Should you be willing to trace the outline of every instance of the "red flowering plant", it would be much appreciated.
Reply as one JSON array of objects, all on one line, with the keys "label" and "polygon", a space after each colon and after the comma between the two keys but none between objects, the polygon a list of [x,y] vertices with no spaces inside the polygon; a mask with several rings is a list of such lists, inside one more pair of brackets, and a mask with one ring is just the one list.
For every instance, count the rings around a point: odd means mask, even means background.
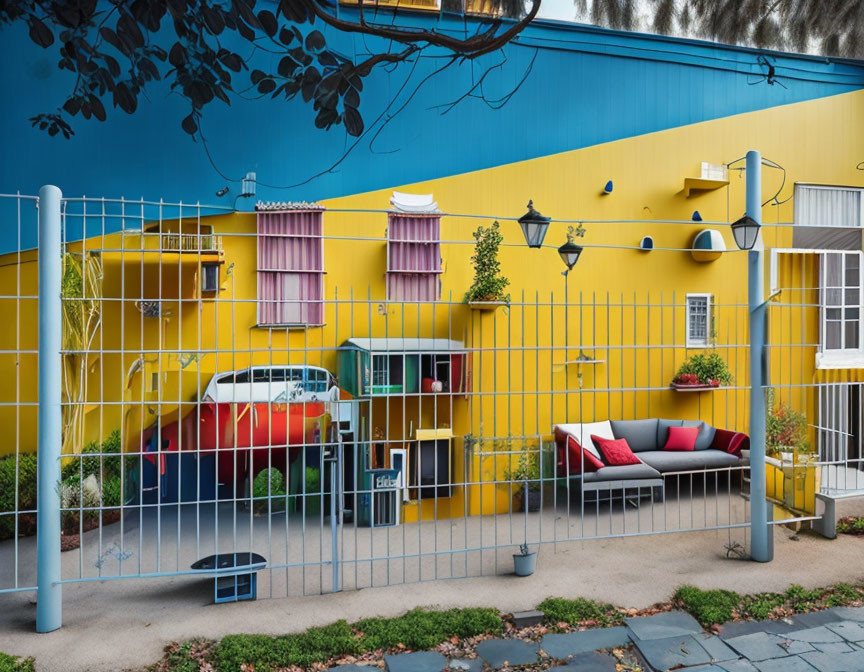
[{"label": "red flowering plant", "polygon": [[767,394],[768,412],[766,426],[766,449],[769,455],[777,455],[781,452],[791,452],[797,455],[809,452],[809,443],[806,416],[782,402],[776,404],[774,390],[769,390]]}]

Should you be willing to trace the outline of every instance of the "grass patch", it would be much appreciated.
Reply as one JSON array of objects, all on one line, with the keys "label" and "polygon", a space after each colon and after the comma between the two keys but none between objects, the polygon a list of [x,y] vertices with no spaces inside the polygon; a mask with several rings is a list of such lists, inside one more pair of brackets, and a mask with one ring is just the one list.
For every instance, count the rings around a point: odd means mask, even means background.
[{"label": "grass patch", "polygon": [[537,606],[538,610],[542,611],[546,622],[550,624],[567,623],[571,625],[586,624],[605,626],[613,625],[622,622],[622,616],[612,605],[599,603],[581,598],[572,599],[560,598],[548,598]]},{"label": "grass patch", "polygon": [[28,658],[24,659],[0,652],[0,672],[35,672],[35,667],[33,658]]},{"label": "grass patch", "polygon": [[780,618],[797,613],[804,613],[832,607],[845,606],[864,600],[864,592],[861,588],[842,583],[828,588],[808,590],[799,585],[792,584],[784,593],[764,593],[742,596],[730,591],[716,590],[704,591],[691,586],[684,586],[678,589],[673,598],[676,605],[690,613],[706,627],[736,619],[749,620],[762,620]]},{"label": "grass patch", "polygon": [[[453,637],[466,638],[484,634],[500,634],[503,630],[503,623],[496,609],[470,608],[440,612],[415,609],[397,618],[369,618],[353,624],[342,621],[323,627],[310,629],[303,633],[275,637],[259,635],[232,635],[224,637],[215,650],[214,658],[218,672],[241,672],[252,669],[256,672],[270,672],[293,665],[306,667],[338,657],[383,649],[403,648],[419,650],[430,649]],[[163,672],[187,672],[186,668],[166,668]]]},{"label": "grass patch", "polygon": [[673,601],[679,604],[703,625],[707,626],[732,620],[735,615],[736,608],[740,605],[742,599],[740,595],[732,591],[720,590],[710,590],[704,591],[692,586],[681,586],[673,596]]}]

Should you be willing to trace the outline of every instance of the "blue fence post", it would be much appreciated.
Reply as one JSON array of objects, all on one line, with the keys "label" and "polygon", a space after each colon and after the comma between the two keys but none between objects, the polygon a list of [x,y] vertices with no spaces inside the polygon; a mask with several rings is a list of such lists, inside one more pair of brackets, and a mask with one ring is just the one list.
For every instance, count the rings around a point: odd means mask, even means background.
[{"label": "blue fence post", "polygon": [[36,632],[48,632],[61,628],[62,622],[61,551],[60,546],[61,532],[60,497],[58,487],[61,477],[60,459],[62,442],[61,389],[62,381],[61,338],[62,320],[61,289],[62,273],[61,220],[61,190],[54,186],[46,185],[39,190],[38,232],[39,236],[38,255],[38,335],[38,486],[37,509],[37,603]]},{"label": "blue fence post", "polygon": [[[748,253],[748,294],[750,345],[750,459],[751,489],[750,504],[751,526],[751,559],[758,562],[770,562],[773,558],[773,544],[769,544],[769,535],[774,532],[768,523],[768,503],[766,497],[766,406],[765,397],[766,345],[765,341],[766,325],[766,308],[764,298],[764,245],[760,233],[755,245]],[[762,221],[761,181],[762,161],[760,151],[748,151],[746,158],[746,214],[761,225]]]}]

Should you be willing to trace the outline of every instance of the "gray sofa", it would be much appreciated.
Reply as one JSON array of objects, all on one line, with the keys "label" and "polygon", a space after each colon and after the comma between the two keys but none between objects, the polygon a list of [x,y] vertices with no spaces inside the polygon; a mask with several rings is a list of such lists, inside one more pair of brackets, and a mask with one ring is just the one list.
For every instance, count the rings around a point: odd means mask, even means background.
[{"label": "gray sofa", "polygon": [[[741,466],[740,450],[749,448],[749,439],[745,434],[712,427],[703,421],[652,419],[628,420],[555,425],[555,435],[558,457],[558,475],[564,486],[568,479],[576,479],[583,491],[592,491],[632,488],[651,488],[656,495],[662,493],[665,474],[690,473]],[[640,464],[621,466],[608,465],[592,470],[570,459],[572,440],[603,462],[603,456],[590,439],[592,435],[612,439],[625,438],[634,454],[641,460]],[[669,428],[673,426],[699,427],[699,431],[694,451],[666,451],[662,449],[667,440]]]}]

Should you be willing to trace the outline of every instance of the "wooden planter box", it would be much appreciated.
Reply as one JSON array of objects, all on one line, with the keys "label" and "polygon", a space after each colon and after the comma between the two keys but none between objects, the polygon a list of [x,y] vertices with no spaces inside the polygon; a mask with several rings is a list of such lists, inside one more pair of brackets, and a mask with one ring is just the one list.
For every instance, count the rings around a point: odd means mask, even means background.
[{"label": "wooden planter box", "polygon": [[816,464],[808,462],[797,462],[790,460],[782,460],[771,457],[766,457],[766,494],[769,499],[791,510],[815,516],[815,495],[819,488],[821,473],[821,468]]}]

